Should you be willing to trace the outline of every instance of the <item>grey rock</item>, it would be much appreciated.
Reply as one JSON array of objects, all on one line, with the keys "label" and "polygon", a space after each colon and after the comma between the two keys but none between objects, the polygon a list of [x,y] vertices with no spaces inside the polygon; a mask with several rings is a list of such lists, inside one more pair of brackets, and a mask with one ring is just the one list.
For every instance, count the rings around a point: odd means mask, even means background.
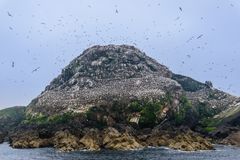
[{"label": "grey rock", "polygon": [[78,57],[73,60],[67,67],[63,69],[62,74],[53,80],[46,88],[44,92],[31,102],[27,109],[27,113],[33,115],[40,112],[45,115],[49,115],[56,113],[69,111],[80,112],[85,112],[89,107],[96,106],[106,103],[111,104],[113,101],[124,102],[141,99],[156,99],[162,96],[167,92],[172,92],[176,94],[182,90],[181,86],[175,81],[171,79],[172,73],[168,68],[160,64],[133,46],[121,45],[120,46],[114,45],[109,45],[107,46],[95,46],[86,50]]}]

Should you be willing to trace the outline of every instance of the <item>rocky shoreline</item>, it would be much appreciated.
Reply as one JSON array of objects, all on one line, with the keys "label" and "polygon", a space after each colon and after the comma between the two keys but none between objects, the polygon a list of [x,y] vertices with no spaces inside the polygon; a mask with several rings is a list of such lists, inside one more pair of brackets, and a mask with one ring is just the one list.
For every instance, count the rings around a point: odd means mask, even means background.
[{"label": "rocky shoreline", "polygon": [[[221,140],[215,140],[185,128],[184,130],[168,131],[165,130],[157,131],[153,129],[150,134],[149,132],[147,135],[146,131],[142,131],[137,134],[129,128],[124,132],[120,132],[116,129],[112,127],[108,127],[108,128],[101,130],[95,128],[89,129],[85,129],[85,134],[80,137],[71,133],[68,129],[59,131],[50,137],[45,137],[39,133],[35,131],[31,131],[25,132],[21,134],[18,133],[14,135],[14,134],[8,137],[9,141],[11,147],[18,149],[43,148],[48,147],[52,147],[60,151],[64,152],[81,151],[79,150],[98,151],[103,149],[116,150],[136,150],[145,148],[150,147],[167,147],[173,149],[184,151],[212,150],[215,148],[213,144],[231,145],[239,147],[240,145],[239,136],[239,132],[235,132],[231,134],[225,138]],[[0,133],[0,144],[4,142],[6,135]]]},{"label": "rocky shoreline", "polygon": [[190,130],[170,132],[171,131],[152,131],[148,134],[144,134],[140,132],[137,134],[132,128],[128,128],[128,131],[120,132],[116,129],[109,126],[108,128],[101,130],[95,128],[89,129],[85,129],[85,134],[81,137],[74,135],[68,130],[59,131],[55,133],[52,137],[45,137],[34,131],[30,131],[26,133],[14,135],[10,137],[10,145],[14,148],[32,148],[53,147],[61,151],[67,152],[79,150],[83,150],[97,151],[101,149],[120,150],[132,150],[139,149],[151,146],[154,147],[159,147],[163,146],[168,147],[174,149],[186,151],[207,150],[213,149],[213,145],[211,144],[211,140],[206,138],[199,134],[195,133]]}]

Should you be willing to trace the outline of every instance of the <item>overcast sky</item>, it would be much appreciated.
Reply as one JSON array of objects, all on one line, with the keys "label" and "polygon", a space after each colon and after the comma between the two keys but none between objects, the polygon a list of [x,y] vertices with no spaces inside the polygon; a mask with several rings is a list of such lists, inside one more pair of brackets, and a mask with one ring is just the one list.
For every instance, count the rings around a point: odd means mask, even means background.
[{"label": "overcast sky", "polygon": [[202,81],[211,80],[216,88],[226,91],[235,95],[240,95],[240,22],[240,0],[38,0],[0,0],[0,108],[18,105],[26,105],[43,91],[46,85],[55,77],[60,74],[62,68],[66,66],[72,59],[82,53],[83,50],[94,45],[119,44],[128,44],[136,46],[147,54],[168,67],[174,72],[192,77],[197,80]]}]

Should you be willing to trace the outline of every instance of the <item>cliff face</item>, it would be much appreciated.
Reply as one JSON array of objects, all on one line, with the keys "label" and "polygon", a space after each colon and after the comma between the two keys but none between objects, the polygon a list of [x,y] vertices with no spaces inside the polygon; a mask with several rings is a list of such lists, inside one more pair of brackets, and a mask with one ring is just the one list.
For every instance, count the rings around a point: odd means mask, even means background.
[{"label": "cliff face", "polygon": [[28,113],[32,114],[40,112],[46,115],[50,115],[54,113],[67,112],[65,111],[83,112],[92,106],[98,106],[107,103],[109,104],[115,101],[129,101],[141,99],[155,99],[159,98],[167,92],[167,91],[176,93],[181,90],[181,86],[175,81],[171,79],[172,73],[169,69],[147,56],[144,53],[132,46],[120,45],[122,46],[111,45],[106,46],[95,46],[86,50],[78,57],[73,60],[67,67],[63,69],[62,74],[55,78],[45,90],[42,94],[32,101],[28,108]]}]

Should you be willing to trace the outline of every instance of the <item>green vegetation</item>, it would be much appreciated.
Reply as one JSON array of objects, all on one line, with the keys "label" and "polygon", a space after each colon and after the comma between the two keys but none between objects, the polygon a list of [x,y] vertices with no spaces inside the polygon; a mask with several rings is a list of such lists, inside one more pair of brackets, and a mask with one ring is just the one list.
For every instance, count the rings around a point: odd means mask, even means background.
[{"label": "green vegetation", "polygon": [[[191,102],[189,101],[185,95],[182,95],[179,100],[179,104],[177,108],[167,113],[170,121],[177,126],[182,125],[186,125],[190,126],[190,127],[198,124],[204,120],[206,120],[209,118],[214,116],[217,112],[216,110],[212,108],[206,103],[200,103],[200,102],[196,105],[193,106]],[[139,126],[142,127],[152,127],[161,122],[161,118],[160,120],[158,116],[162,113],[163,108],[172,104],[172,97],[170,94],[166,94],[166,96],[158,101],[143,101],[145,102],[136,101],[132,102],[129,106],[130,113],[131,112],[139,112],[140,114]]]},{"label": "green vegetation", "polygon": [[0,111],[0,119],[15,118],[20,119],[24,117],[25,107],[11,107],[13,108],[8,108],[1,110]]},{"label": "green vegetation", "polygon": [[134,101],[131,103],[130,104],[128,108],[130,112],[141,112],[143,109],[143,107],[140,102],[136,101]]},{"label": "green vegetation", "polygon": [[205,127],[203,130],[208,133],[210,133],[216,130],[218,128],[216,127]]},{"label": "green vegetation", "polygon": [[[120,123],[128,123],[130,117],[135,116],[135,115],[139,116],[138,126],[141,128],[151,128],[162,122],[166,118],[174,125],[178,126],[182,125],[186,125],[190,127],[201,126],[205,131],[209,132],[215,130],[217,125],[218,125],[218,121],[213,120],[212,117],[217,114],[217,111],[209,106],[208,102],[199,102],[193,105],[184,95],[179,98],[179,104],[177,108],[173,108],[171,107],[173,100],[173,98],[170,93],[168,93],[159,100],[153,101],[132,101],[126,108],[126,104],[116,103],[106,106],[91,107],[85,114],[81,116],[84,120],[89,126],[93,126],[99,128],[103,128],[109,124]],[[77,115],[71,112],[66,113],[50,116],[49,117],[39,114],[33,117],[27,117],[24,123],[27,124],[36,124],[40,125],[55,124],[60,124],[67,123],[71,120]],[[170,108],[170,110],[165,110],[167,118],[163,113],[163,109]]]},{"label": "green vegetation", "polygon": [[221,124],[221,120],[216,119],[212,118],[205,118],[200,121],[200,125],[203,129],[203,131],[209,133],[215,131],[220,124]]},{"label": "green vegetation", "polygon": [[218,113],[219,112],[215,109],[209,106],[209,104],[205,102],[199,102],[197,106],[196,104],[196,109],[195,107],[196,111],[197,115],[196,115],[200,121],[201,120],[207,119],[211,117],[212,117]]},{"label": "green vegetation", "polygon": [[25,107],[21,107],[17,106],[18,107],[13,107],[1,110],[0,111],[0,130],[3,131],[9,131],[18,125],[25,117],[25,109],[26,109]]},{"label": "green vegetation", "polygon": [[217,119],[214,119],[213,116],[217,114],[219,111],[211,107],[206,103],[202,102],[198,102],[200,103],[196,106],[196,110],[197,112],[196,116],[198,119],[198,121],[200,125],[203,129],[203,131],[209,133],[215,130],[216,130],[217,126],[221,123],[221,121]]},{"label": "green vegetation", "polygon": [[160,101],[156,102],[148,102],[141,105],[142,110],[141,110],[140,114],[141,114],[139,121],[139,126],[142,127],[152,127],[156,125],[157,121],[157,115],[162,109],[163,108],[161,103],[160,102]]},{"label": "green vegetation", "polygon": [[98,111],[99,113],[99,108],[95,107],[92,107],[88,109],[86,113],[86,116],[88,120],[94,119],[95,116]]},{"label": "green vegetation", "polygon": [[135,113],[136,113],[140,114],[139,125],[139,126],[143,128],[146,127],[152,127],[156,125],[159,121],[158,116],[161,112],[164,106],[168,105],[170,102],[172,98],[171,98],[170,94],[169,94],[165,96],[165,97],[158,101],[134,101],[127,105],[128,104],[115,103],[112,105],[107,107],[105,106],[93,107],[89,109],[86,113],[86,115],[89,125],[93,125],[96,127],[100,128],[107,125],[109,121],[109,118],[112,119],[110,123],[112,122],[121,123],[128,123],[129,117]]},{"label": "green vegetation", "polygon": [[187,125],[191,127],[193,127],[200,124],[203,128],[207,127],[206,130],[213,130],[217,125],[218,121],[212,119],[212,117],[218,113],[218,111],[210,106],[207,102],[198,102],[197,104],[193,105],[192,104],[185,96],[182,96],[180,99],[180,103],[178,109],[171,114],[171,119],[174,123],[174,124],[178,126],[181,125]]},{"label": "green vegetation", "polygon": [[[108,125],[108,121],[109,117],[110,117],[114,116],[114,120],[118,120],[118,116],[124,116],[123,115],[119,104],[115,104],[114,107],[108,106],[110,107],[103,106],[93,107],[89,108],[85,115],[86,115],[88,125],[91,126],[93,126],[100,129],[103,128]],[[117,113],[118,115],[117,117],[116,115]],[[124,120],[120,120],[121,122]],[[118,106],[115,106],[116,105]]]},{"label": "green vegetation", "polygon": [[128,111],[131,113],[140,113],[139,126],[143,128],[148,127],[154,127],[160,121],[159,116],[162,111],[163,108],[167,106],[171,105],[172,101],[172,97],[170,93],[167,93],[164,97],[157,101],[132,101],[128,107]]},{"label": "green vegetation", "polygon": [[35,124],[39,125],[50,124],[58,124],[67,123],[77,115],[71,112],[67,112],[67,113],[52,115],[54,116],[46,116],[41,114],[35,115],[37,116],[31,117],[27,116],[27,118],[21,123],[28,124]]},{"label": "green vegetation", "polygon": [[185,124],[191,122],[193,117],[193,108],[191,102],[184,96],[183,95],[180,99],[180,104],[178,110],[173,113],[173,117],[172,118],[175,124],[178,125]]}]

